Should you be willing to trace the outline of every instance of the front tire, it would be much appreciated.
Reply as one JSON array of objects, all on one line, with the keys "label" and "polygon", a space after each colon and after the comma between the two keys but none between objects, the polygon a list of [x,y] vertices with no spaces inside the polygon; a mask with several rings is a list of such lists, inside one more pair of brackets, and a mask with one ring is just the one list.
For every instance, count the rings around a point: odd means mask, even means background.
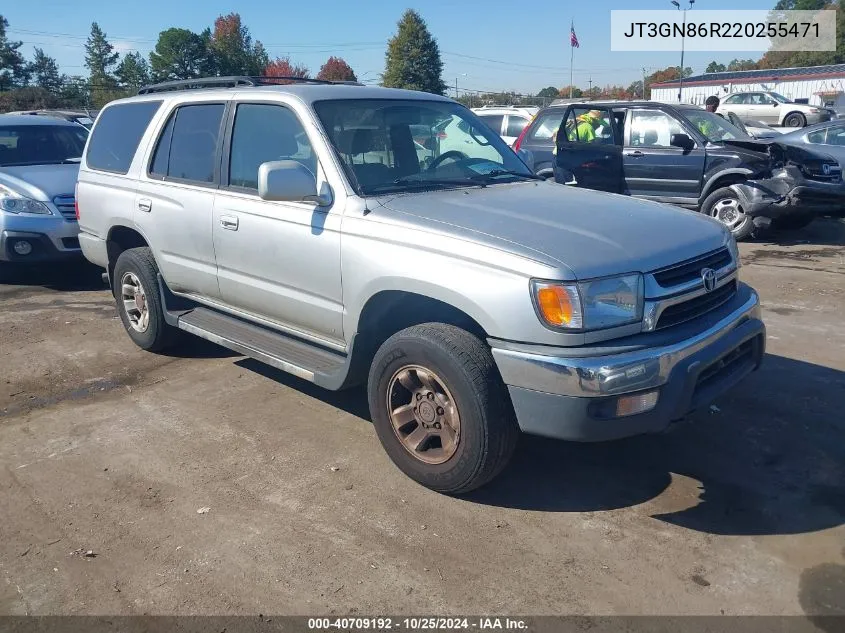
[{"label": "front tire", "polygon": [[799,127],[804,128],[807,124],[806,118],[802,113],[794,112],[790,113],[785,117],[783,125],[785,127]]},{"label": "front tire", "polygon": [[436,323],[429,323],[411,327],[394,334],[378,350],[371,366],[368,383],[369,407],[378,437],[389,457],[406,475],[430,489],[447,494],[466,493],[487,483],[504,469],[515,449],[519,433],[506,388],[499,375],[489,348],[475,336],[455,326]]},{"label": "front tire", "polygon": [[150,249],[146,247],[126,249],[121,253],[116,262],[113,277],[113,293],[116,299],[119,316],[128,334],[135,344],[147,351],[159,352],[171,346],[175,341],[177,330],[166,324],[160,297],[158,278],[158,269]]},{"label": "front tire", "polygon": [[737,241],[741,240],[751,235],[754,227],[752,218],[744,214],[738,195],[728,187],[722,187],[713,192],[706,198],[701,206],[701,211],[718,220],[729,229]]}]

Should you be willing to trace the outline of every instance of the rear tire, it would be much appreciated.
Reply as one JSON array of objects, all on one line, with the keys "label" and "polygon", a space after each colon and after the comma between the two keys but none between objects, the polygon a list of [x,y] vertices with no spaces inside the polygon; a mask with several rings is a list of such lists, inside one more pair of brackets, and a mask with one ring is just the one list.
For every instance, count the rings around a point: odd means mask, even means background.
[{"label": "rear tire", "polygon": [[475,336],[455,326],[436,323],[428,323],[411,327],[394,334],[378,350],[371,365],[368,383],[369,407],[378,437],[391,460],[409,477],[432,490],[448,494],[466,493],[487,483],[504,470],[518,442],[519,432],[506,388],[499,375],[489,348]]},{"label": "rear tire", "polygon": [[178,331],[166,323],[161,302],[158,279],[158,269],[151,251],[147,246],[124,250],[116,261],[112,281],[119,316],[128,334],[135,344],[145,350],[155,352],[163,351],[175,342]]},{"label": "rear tire", "polygon": [[700,207],[702,212],[718,220],[729,229],[737,241],[744,239],[751,235],[754,227],[752,218],[746,215],[743,211],[737,194],[728,187],[721,187],[708,195]]},{"label": "rear tire", "polygon": [[811,223],[816,218],[815,214],[793,214],[774,219],[772,220],[772,228],[775,230],[797,230],[803,228]]},{"label": "rear tire", "polygon": [[805,127],[807,123],[806,117],[802,114],[798,112],[794,112],[788,114],[785,118],[783,124],[784,127]]}]

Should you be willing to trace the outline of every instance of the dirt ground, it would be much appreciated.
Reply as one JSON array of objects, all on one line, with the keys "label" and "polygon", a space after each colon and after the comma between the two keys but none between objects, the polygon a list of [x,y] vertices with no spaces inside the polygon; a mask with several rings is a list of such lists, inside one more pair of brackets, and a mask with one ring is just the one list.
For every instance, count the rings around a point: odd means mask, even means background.
[{"label": "dirt ground", "polygon": [[524,437],[511,466],[496,482],[466,498],[450,498],[428,491],[403,476],[387,459],[369,422],[363,390],[332,394],[197,339],[172,356],[156,356],[133,347],[96,270],[81,265],[34,272],[0,287],[0,614],[688,614],[845,614],[845,222],[824,219],[797,233],[742,245],[742,276],[762,294],[769,337],[764,367],[709,410],[664,434],[599,445],[579,445]]}]

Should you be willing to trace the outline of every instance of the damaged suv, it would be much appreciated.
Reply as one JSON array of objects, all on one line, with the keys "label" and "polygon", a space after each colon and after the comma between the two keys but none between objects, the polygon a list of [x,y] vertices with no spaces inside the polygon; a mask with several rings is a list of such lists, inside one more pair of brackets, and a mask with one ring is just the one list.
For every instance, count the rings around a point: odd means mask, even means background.
[{"label": "damaged suv", "polygon": [[[760,364],[766,344],[758,294],[739,280],[739,256],[734,239],[718,221],[651,202],[563,187],[539,179],[490,127],[468,109],[450,99],[421,92],[285,78],[292,85],[260,85],[266,78],[209,78],[147,87],[139,96],[108,103],[96,121],[82,161],[77,189],[82,248],[87,259],[105,268],[127,335],[144,350],[162,351],[182,332],[203,337],[330,390],[366,385],[374,428],[389,457],[411,478],[439,492],[463,493],[483,485],[503,470],[522,432],[563,439],[597,441],[661,431],[738,383]],[[414,140],[448,128],[449,149]],[[284,407],[267,402],[268,414],[277,415],[280,434],[291,421]]]},{"label": "damaged suv", "polygon": [[757,226],[790,229],[806,225],[823,210],[845,205],[845,189],[839,164],[834,158],[810,149],[784,144],[775,139],[755,140],[722,117],[692,105],[670,105],[652,102],[606,103],[571,104],[565,112],[557,137],[555,179],[561,183],[644,198],[697,210],[718,220],[728,227],[736,239],[748,237]]}]

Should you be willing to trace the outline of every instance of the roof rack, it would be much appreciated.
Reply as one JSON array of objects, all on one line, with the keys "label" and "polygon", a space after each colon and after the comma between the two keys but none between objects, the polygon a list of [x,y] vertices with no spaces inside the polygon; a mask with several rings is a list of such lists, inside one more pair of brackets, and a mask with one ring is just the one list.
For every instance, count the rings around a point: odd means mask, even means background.
[{"label": "roof rack", "polygon": [[210,77],[181,80],[173,80],[145,86],[139,89],[138,95],[166,92],[208,88],[226,88],[249,87],[295,83],[300,83],[324,85],[350,85],[363,86],[361,82],[347,81],[334,81],[288,76],[275,77],[261,76],[228,76],[224,77]]}]

